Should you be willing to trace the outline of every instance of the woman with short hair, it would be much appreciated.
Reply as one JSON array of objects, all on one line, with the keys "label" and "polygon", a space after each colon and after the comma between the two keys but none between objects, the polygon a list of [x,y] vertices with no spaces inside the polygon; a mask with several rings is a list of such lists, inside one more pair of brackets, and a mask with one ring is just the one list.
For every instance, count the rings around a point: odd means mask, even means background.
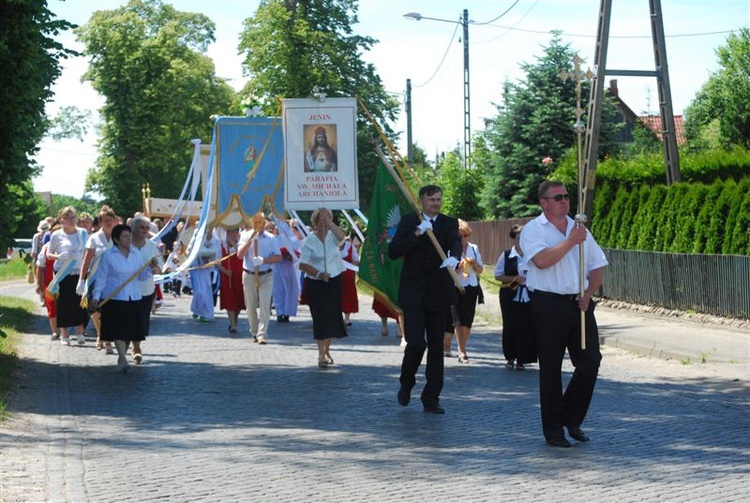
[{"label": "woman with short hair", "polygon": [[344,240],[345,235],[342,229],[334,223],[332,212],[326,208],[318,208],[312,213],[311,220],[313,232],[306,237],[302,244],[300,260],[300,270],[306,274],[304,290],[313,320],[313,332],[318,348],[318,368],[326,368],[334,363],[330,353],[330,346],[333,338],[347,337],[341,305],[342,293],[342,274],[345,269],[339,248],[340,243]]},{"label": "woman with short hair", "polygon": [[113,246],[101,255],[98,273],[93,295],[94,307],[101,311],[101,335],[103,340],[113,342],[119,355],[117,365],[118,369],[124,373],[128,372],[127,350],[130,343],[134,341],[141,341],[145,339],[145,332],[141,316],[140,302],[142,298],[140,282],[145,280],[159,269],[157,259],[153,258],[144,264],[139,253],[132,244],[131,228],[126,225],[118,224],[111,231]]}]

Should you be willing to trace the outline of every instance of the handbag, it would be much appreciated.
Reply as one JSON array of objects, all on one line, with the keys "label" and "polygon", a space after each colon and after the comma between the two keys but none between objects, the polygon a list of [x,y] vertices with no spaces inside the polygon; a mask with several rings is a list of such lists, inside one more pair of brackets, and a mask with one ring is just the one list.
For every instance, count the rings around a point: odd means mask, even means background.
[{"label": "handbag", "polygon": [[30,285],[35,283],[35,276],[33,267],[32,267],[30,263],[27,274],[27,281]]}]

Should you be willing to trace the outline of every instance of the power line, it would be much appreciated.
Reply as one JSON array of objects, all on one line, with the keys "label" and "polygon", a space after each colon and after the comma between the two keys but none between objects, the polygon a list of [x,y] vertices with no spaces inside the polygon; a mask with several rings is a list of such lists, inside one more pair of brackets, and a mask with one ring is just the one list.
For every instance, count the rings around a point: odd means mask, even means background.
[{"label": "power line", "polygon": [[[429,84],[437,74],[444,62],[456,37],[459,24],[457,24],[448,46],[440,62],[430,78],[425,82],[421,84],[412,86],[415,88],[422,88]],[[511,6],[499,15],[489,21],[481,23],[471,23],[478,26],[487,25],[496,21],[504,16],[514,8],[518,4],[520,0],[516,0]],[[534,5],[539,1],[537,0]]]},{"label": "power line", "polygon": [[[679,38],[705,36],[732,33],[737,31],[741,28],[739,28],[729,30],[709,32],[701,32],[669,35],[665,35],[666,38]],[[493,24],[487,24],[487,26],[503,29],[511,31],[516,31],[528,33],[542,34],[546,35],[555,30],[536,30],[520,28],[513,26],[505,26]],[[653,35],[610,35],[610,38],[627,39],[651,39]],[[589,38],[595,38],[596,35],[581,34],[567,33],[563,31],[562,34],[568,37]]]},{"label": "power line", "polygon": [[484,25],[488,25],[496,21],[504,16],[518,4],[520,0],[516,0],[511,6],[499,15],[491,20],[486,22],[480,23],[472,23],[475,25],[479,26]]},{"label": "power line", "polygon": [[453,34],[446,50],[440,62],[431,77],[425,82],[419,85],[414,85],[413,88],[420,88],[425,86],[429,84],[436,75],[442,66],[450,50],[454,40],[455,40],[459,25],[457,24],[454,30]]},{"label": "power line", "polygon": [[46,147],[42,147],[36,154],[36,157],[46,151],[63,153],[75,155],[87,156],[92,157],[96,157],[97,154],[95,153],[80,152],[65,150]]}]

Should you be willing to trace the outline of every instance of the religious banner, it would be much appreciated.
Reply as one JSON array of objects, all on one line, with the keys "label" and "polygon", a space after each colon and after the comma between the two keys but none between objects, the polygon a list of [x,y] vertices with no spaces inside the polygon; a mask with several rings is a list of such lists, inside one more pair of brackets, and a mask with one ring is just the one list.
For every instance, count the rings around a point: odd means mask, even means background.
[{"label": "religious banner", "polygon": [[284,147],[282,130],[279,118],[255,117],[218,117],[214,124],[213,149],[215,167],[213,175],[215,191],[212,195],[208,219],[211,225],[228,228],[235,227],[242,223],[249,224],[251,217],[261,209],[267,200],[278,212],[284,212],[283,197]]},{"label": "religious banner", "polygon": [[351,209],[359,207],[356,135],[356,120],[357,106],[354,98],[328,98],[323,100],[311,99],[283,99],[283,116],[285,151],[285,176],[284,208],[290,210],[311,210],[321,206],[331,209]]},{"label": "religious banner", "polygon": [[401,270],[403,265],[403,259],[391,260],[388,256],[388,248],[401,218],[406,213],[414,211],[414,207],[400,189],[390,172],[381,164],[378,169],[370,210],[365,240],[360,253],[359,278],[372,290],[375,297],[392,311],[400,313],[397,303]]}]

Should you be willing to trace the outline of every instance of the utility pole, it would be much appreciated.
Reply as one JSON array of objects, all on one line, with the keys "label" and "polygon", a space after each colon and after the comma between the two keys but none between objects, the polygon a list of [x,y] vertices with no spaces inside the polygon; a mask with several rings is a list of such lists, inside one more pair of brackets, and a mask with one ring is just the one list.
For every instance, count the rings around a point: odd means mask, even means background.
[{"label": "utility pole", "polygon": [[470,114],[470,92],[469,37],[469,24],[468,9],[464,9],[462,21],[463,32],[464,66],[464,156],[464,168],[466,169],[469,165],[469,159],[471,151],[471,137]]},{"label": "utility pole", "polygon": [[652,71],[626,70],[611,70],[606,68],[612,0],[601,0],[594,63],[594,78],[591,88],[588,112],[588,124],[585,141],[585,163],[583,180],[585,185],[585,214],[592,215],[598,148],[604,92],[605,75],[618,76],[656,77],[658,88],[666,173],[666,183],[670,185],[681,180],[670,85],[669,80],[662,11],[660,0],[649,0],[653,49],[656,69]]},{"label": "utility pole", "polygon": [[411,90],[411,79],[406,79],[406,90],[405,109],[407,121],[407,161],[411,167],[414,163],[412,133],[412,113]]}]

